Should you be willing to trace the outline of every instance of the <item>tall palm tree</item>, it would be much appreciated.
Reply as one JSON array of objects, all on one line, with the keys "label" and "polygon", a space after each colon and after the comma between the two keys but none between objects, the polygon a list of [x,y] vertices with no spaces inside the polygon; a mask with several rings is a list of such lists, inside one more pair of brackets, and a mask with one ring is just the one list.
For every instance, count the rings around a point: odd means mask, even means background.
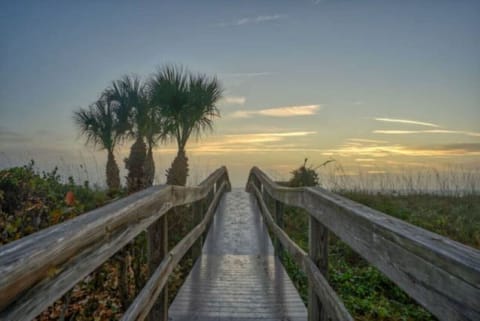
[{"label": "tall palm tree", "polygon": [[107,150],[108,154],[106,168],[106,174],[107,186],[112,191],[120,189],[119,169],[114,156],[114,149],[120,137],[118,129],[119,122],[114,110],[114,106],[107,101],[104,96],[100,98],[86,109],[82,108],[74,112],[74,121],[80,131],[80,133],[86,137],[86,144],[92,144],[96,147]]},{"label": "tall palm tree", "polygon": [[[128,170],[127,185],[129,192],[134,192],[142,189],[152,184],[155,170],[154,166],[152,149],[157,140],[156,135],[159,130],[159,113],[154,110],[149,102],[145,85],[139,77],[126,75],[120,79],[112,82],[111,86],[105,90],[105,95],[108,99],[116,104],[118,108],[118,116],[121,130],[125,137],[133,138],[135,141],[131,148],[129,156],[125,161]],[[148,154],[147,151],[147,144],[148,142]]]},{"label": "tall palm tree", "polygon": [[188,175],[188,160],[185,149],[188,140],[193,135],[198,137],[204,132],[212,129],[213,121],[214,117],[219,117],[219,111],[216,105],[219,100],[222,96],[222,88],[217,79],[201,74],[194,75],[187,70],[181,67],[169,65],[165,65],[152,77],[149,84],[151,103],[157,107],[164,118],[163,128],[172,139],[176,140],[178,148],[178,152],[171,166],[167,171],[167,184],[185,186]]},{"label": "tall palm tree", "polygon": [[152,105],[150,99],[149,101],[148,120],[145,132],[145,138],[147,146],[147,151],[145,163],[145,170],[146,186],[152,186],[155,174],[155,166],[153,156],[153,147],[157,145],[160,140],[165,140],[167,136],[167,131],[165,130],[163,117],[161,114],[159,109]]}]

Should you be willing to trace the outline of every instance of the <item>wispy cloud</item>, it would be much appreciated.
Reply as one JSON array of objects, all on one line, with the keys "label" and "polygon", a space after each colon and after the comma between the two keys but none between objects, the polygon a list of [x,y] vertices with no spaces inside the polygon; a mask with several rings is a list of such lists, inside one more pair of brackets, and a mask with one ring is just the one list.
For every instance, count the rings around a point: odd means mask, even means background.
[{"label": "wispy cloud", "polygon": [[365,139],[359,138],[349,138],[346,140],[351,142],[366,143],[370,143],[374,144],[381,143],[385,143],[388,141],[382,140]]},{"label": "wispy cloud", "polygon": [[365,102],[360,100],[356,100],[352,102],[352,104],[358,106],[365,105]]},{"label": "wispy cloud", "polygon": [[228,22],[224,22],[217,24],[217,25],[221,27],[232,26],[239,26],[251,24],[257,24],[275,21],[287,18],[287,15],[283,14],[274,14],[272,15],[262,15],[250,17],[244,17]]},{"label": "wispy cloud", "polygon": [[347,157],[356,157],[357,163],[361,160],[365,161],[366,159],[387,157],[390,156],[407,156],[440,157],[463,156],[476,156],[480,155],[480,144],[471,143],[467,143],[443,145],[417,146],[407,146],[399,144],[372,144],[368,143],[364,144],[357,144],[347,143],[337,148],[326,151],[332,155],[337,155]]},{"label": "wispy cloud", "polygon": [[242,96],[226,96],[222,99],[222,103],[232,105],[244,105],[246,101],[246,97]]},{"label": "wispy cloud", "polygon": [[406,124],[417,125],[431,127],[441,127],[438,125],[433,123],[417,121],[415,120],[398,119],[386,118],[374,118],[374,120],[384,122],[388,122]]},{"label": "wispy cloud", "polygon": [[372,132],[376,134],[397,135],[420,134],[454,134],[470,136],[476,137],[480,137],[480,132],[475,132],[456,130],[437,129],[435,130],[385,130],[381,129],[383,130],[375,130]]},{"label": "wispy cloud", "polygon": [[[199,154],[219,154],[235,152],[236,153],[242,153],[247,152],[252,153],[261,152],[259,153],[270,152],[291,152],[318,151],[318,149],[313,148],[304,148],[298,141],[298,137],[304,137],[316,134],[316,131],[298,131],[284,132],[280,131],[278,132],[264,132],[256,133],[234,134],[229,134],[213,137],[209,140],[205,140],[200,143],[194,143],[188,148],[189,152],[193,152]],[[163,148],[161,152],[167,152],[171,150]],[[172,152],[177,151],[173,147]],[[290,138],[296,138],[294,141]]]},{"label": "wispy cloud", "polygon": [[316,131],[296,131],[294,132],[288,132],[268,133],[260,133],[254,134],[252,135],[262,136],[266,136],[285,137],[291,137],[306,136],[316,134]]},{"label": "wispy cloud", "polygon": [[232,146],[232,145],[241,144],[261,143],[282,141],[286,138],[291,137],[296,137],[307,136],[312,135],[316,133],[315,131],[296,131],[294,132],[280,132],[264,133],[242,134],[230,134],[224,135],[223,139],[220,140],[220,144]]},{"label": "wispy cloud", "polygon": [[314,105],[305,105],[291,106],[272,108],[257,110],[241,110],[234,112],[231,116],[235,118],[246,118],[251,117],[257,115],[275,117],[285,117],[304,116],[313,115],[317,113],[321,109],[321,105],[316,104]]},{"label": "wispy cloud", "polygon": [[452,151],[456,151],[468,153],[470,152],[473,153],[480,153],[480,143],[452,143],[454,144],[435,145],[423,147],[418,147],[415,149],[424,149],[437,150]]},{"label": "wispy cloud", "polygon": [[277,72],[237,72],[239,73],[234,72],[232,73],[220,73],[220,76],[223,77],[243,78],[250,78],[264,76],[268,76],[277,74]]},{"label": "wispy cloud", "polygon": [[243,134],[235,134],[225,135],[225,136],[230,144],[232,139],[236,139],[236,142],[240,141],[241,142],[251,142],[253,138],[253,140],[260,139],[260,141],[267,138],[267,141],[275,141],[282,140],[287,137],[296,137],[307,136],[311,135],[316,134],[316,131],[296,131],[294,132],[279,132],[265,133]]},{"label": "wispy cloud", "polygon": [[385,174],[386,172],[387,171],[379,170],[371,170],[366,172],[369,174]]},{"label": "wispy cloud", "polygon": [[0,127],[0,143],[24,143],[29,141],[32,140],[19,133]]}]

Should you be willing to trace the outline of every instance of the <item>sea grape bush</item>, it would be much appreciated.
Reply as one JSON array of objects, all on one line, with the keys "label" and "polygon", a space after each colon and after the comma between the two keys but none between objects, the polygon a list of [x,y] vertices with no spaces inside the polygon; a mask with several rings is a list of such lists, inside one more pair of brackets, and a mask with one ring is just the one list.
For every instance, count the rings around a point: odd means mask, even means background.
[{"label": "sea grape bush", "polygon": [[[73,178],[69,177],[66,183],[62,182],[56,167],[50,172],[36,172],[32,161],[24,166],[11,168],[0,171],[0,245],[13,241],[47,227],[61,222],[104,204],[109,196],[104,192],[90,187],[88,181],[81,185],[76,185]],[[65,200],[68,193],[70,195],[69,199]]]}]

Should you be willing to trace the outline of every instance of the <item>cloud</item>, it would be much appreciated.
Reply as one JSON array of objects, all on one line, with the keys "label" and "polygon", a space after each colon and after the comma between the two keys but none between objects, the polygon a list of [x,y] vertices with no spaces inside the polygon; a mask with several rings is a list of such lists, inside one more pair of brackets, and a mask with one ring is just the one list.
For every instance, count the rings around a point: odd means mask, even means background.
[{"label": "cloud", "polygon": [[225,22],[217,24],[217,26],[223,27],[232,26],[239,26],[251,24],[257,24],[275,21],[280,20],[287,18],[287,15],[281,14],[275,14],[271,15],[262,15],[251,17],[245,17],[229,22]]},{"label": "cloud", "polygon": [[480,137],[480,132],[461,131],[457,130],[435,129],[437,130],[385,130],[381,129],[383,130],[375,130],[372,132],[376,134],[397,135],[420,134],[454,134],[470,136],[476,137]]},{"label": "cloud", "polygon": [[348,138],[347,140],[351,142],[366,143],[370,143],[374,144],[379,143],[387,143],[387,141],[383,140],[374,140],[370,139],[352,138]]},{"label": "cloud", "polygon": [[292,106],[272,108],[257,110],[242,110],[234,112],[230,117],[239,118],[246,118],[251,117],[257,115],[273,117],[284,117],[305,116],[312,115],[316,114],[318,110],[320,110],[321,106],[317,104],[313,105],[306,105]]},{"label": "cloud", "polygon": [[364,102],[360,100],[356,100],[352,102],[352,104],[358,106],[365,105],[365,102]]},{"label": "cloud", "polygon": [[[287,152],[320,151],[314,148],[303,148],[296,139],[294,143],[288,141],[288,139],[308,136],[316,134],[316,131],[294,131],[290,132],[264,132],[256,133],[234,134],[230,134],[214,137],[209,140],[193,144],[188,148],[189,152],[201,154],[216,154],[236,152],[237,153],[250,152]],[[167,150],[163,147],[162,151]]]},{"label": "cloud", "polygon": [[262,76],[268,76],[273,75],[278,73],[276,72],[242,72],[240,73],[221,73],[220,76],[225,77],[244,78],[250,78]]},{"label": "cloud", "polygon": [[220,142],[220,144],[224,145],[247,144],[254,143],[275,142],[282,141],[286,138],[291,137],[298,137],[312,135],[317,133],[314,131],[296,131],[294,132],[282,132],[262,133],[236,134],[224,135],[223,139]]},{"label": "cloud", "polygon": [[480,154],[480,143],[452,143],[454,144],[436,145],[429,146],[423,147],[418,147],[418,149],[443,150],[446,151],[454,151],[466,153],[472,152],[474,153],[479,152]]},{"label": "cloud", "polygon": [[399,135],[422,134],[453,134],[470,136],[475,137],[480,137],[480,132],[476,132],[461,130],[440,129],[440,126],[436,124],[427,122],[423,122],[412,120],[399,119],[383,118],[373,118],[377,121],[397,123],[418,125],[422,126],[438,128],[438,129],[412,130],[397,130],[377,129],[372,132],[376,134],[395,135]]},{"label": "cloud", "polygon": [[415,157],[419,156],[426,157],[441,157],[464,156],[480,156],[480,144],[472,143],[466,143],[442,145],[418,146],[406,146],[398,144],[380,144],[374,145],[367,143],[368,144],[347,143],[337,148],[326,151],[334,155],[349,157],[356,157],[356,161],[360,161],[360,159],[381,158],[391,156],[410,156]]},{"label": "cloud", "polygon": [[235,105],[244,105],[246,101],[246,97],[242,96],[225,96],[222,100],[222,101],[224,104]]},{"label": "cloud", "polygon": [[404,124],[408,124],[424,126],[431,127],[441,127],[438,125],[433,123],[417,121],[413,120],[398,119],[386,118],[374,118],[374,120],[384,122],[400,123]]},{"label": "cloud", "polygon": [[0,142],[3,143],[23,143],[31,141],[32,140],[28,138],[23,135],[13,131],[3,128],[0,127]]},{"label": "cloud", "polygon": [[244,138],[246,137],[251,138],[249,137],[258,138],[273,138],[290,137],[295,137],[312,135],[318,133],[314,131],[302,131],[300,132],[291,132],[269,133],[263,133],[247,134],[243,134],[225,135],[225,137],[230,138]]},{"label": "cloud", "polygon": [[289,132],[269,133],[260,133],[254,134],[252,135],[265,136],[284,137],[292,137],[305,136],[315,134],[318,132],[314,131],[297,131],[295,132]]}]

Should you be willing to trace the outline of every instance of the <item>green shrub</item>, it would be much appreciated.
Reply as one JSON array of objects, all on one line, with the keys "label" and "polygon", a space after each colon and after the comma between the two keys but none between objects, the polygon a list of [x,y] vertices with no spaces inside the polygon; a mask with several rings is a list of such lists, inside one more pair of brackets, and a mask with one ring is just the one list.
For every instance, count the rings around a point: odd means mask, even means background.
[{"label": "green shrub", "polygon": [[[34,164],[32,160],[28,165],[6,169],[0,171],[0,232],[0,245],[10,242],[52,225],[59,223],[102,205],[106,202],[108,198],[106,193],[97,189],[92,189],[86,181],[83,185],[76,185],[73,179],[69,178],[67,183],[62,183],[56,167],[50,172],[37,173],[34,169]],[[69,205],[65,200],[67,192],[72,192],[74,199]]]}]

